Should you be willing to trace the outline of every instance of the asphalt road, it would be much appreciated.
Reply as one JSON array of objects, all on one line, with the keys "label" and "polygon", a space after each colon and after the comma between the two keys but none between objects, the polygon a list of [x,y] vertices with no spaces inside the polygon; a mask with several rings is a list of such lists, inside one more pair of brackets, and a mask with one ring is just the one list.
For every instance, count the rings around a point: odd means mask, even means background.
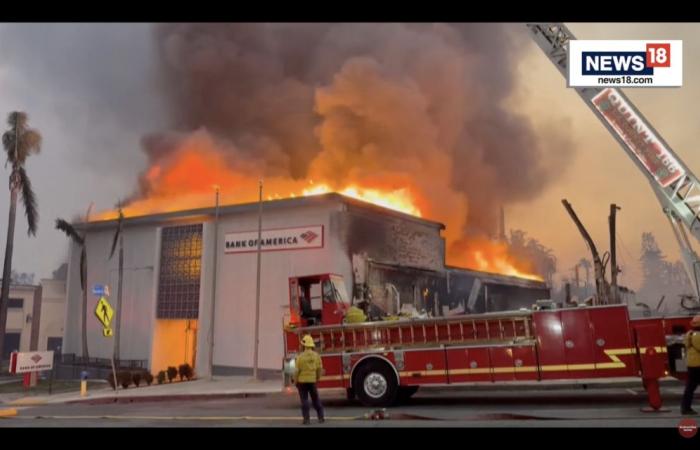
[{"label": "asphalt road", "polygon": [[[317,424],[312,412],[312,427],[536,427],[669,427],[676,428],[681,418],[679,407],[682,387],[673,386],[662,389],[667,412],[641,413],[640,408],[646,406],[644,390],[640,389],[614,388],[511,391],[504,392],[443,389],[422,389],[406,404],[386,409],[389,417],[383,420],[369,420],[364,417],[371,409],[345,399],[344,393],[339,391],[325,392],[322,398],[326,409],[327,423]],[[282,394],[213,400],[179,401],[159,401],[99,404],[61,404],[18,407],[18,417],[0,419],[0,427],[223,427],[294,427],[301,426],[296,391],[288,394]],[[695,405],[700,406],[700,398]]]}]

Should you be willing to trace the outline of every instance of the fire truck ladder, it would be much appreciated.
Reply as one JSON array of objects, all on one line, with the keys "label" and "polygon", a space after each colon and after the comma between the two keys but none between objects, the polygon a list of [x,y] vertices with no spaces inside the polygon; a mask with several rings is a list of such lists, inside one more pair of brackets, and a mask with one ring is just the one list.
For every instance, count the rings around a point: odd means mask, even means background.
[{"label": "fire truck ladder", "polygon": [[433,347],[439,345],[482,345],[512,343],[526,344],[532,341],[531,316],[528,312],[513,314],[485,314],[444,318],[412,320],[402,320],[313,327],[297,329],[297,335],[310,334],[319,345],[319,350],[323,353],[349,352],[363,349],[421,347]]},{"label": "fire truck ladder", "polygon": [[[695,293],[700,299],[700,259],[688,239],[686,228],[696,239],[700,241],[700,181],[663,139],[635,106],[620,90],[612,88],[576,87],[575,90],[586,104],[614,137],[648,180],[669,221],[682,252],[684,264],[695,289]],[[664,185],[641,161],[641,156],[612,126],[593,102],[594,98],[604,91],[608,91],[617,96],[636,117],[635,129],[644,133],[645,142],[656,142],[665,148],[667,160],[674,162],[682,175],[671,183]],[[563,23],[534,23],[527,26],[534,40],[563,76],[567,77],[568,55],[568,41],[576,39]]]}]

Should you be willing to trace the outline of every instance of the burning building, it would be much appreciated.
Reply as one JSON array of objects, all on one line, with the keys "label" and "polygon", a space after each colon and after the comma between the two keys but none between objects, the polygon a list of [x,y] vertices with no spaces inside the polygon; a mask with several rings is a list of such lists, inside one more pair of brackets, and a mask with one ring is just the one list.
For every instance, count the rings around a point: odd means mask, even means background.
[{"label": "burning building", "polygon": [[[544,282],[446,267],[443,224],[338,194],[326,194],[267,201],[263,204],[261,249],[260,368],[279,371],[283,351],[282,322],[288,303],[288,277],[326,273],[342,274],[347,290],[357,297],[366,290],[374,291],[376,303],[389,312],[408,303],[438,316],[460,308],[476,311],[500,309],[534,303],[534,299],[549,297]],[[145,360],[153,373],[188,361],[201,376],[208,371],[210,318],[214,317],[213,365],[215,374],[245,373],[252,367],[255,314],[258,203],[248,203],[220,207],[217,226],[213,207],[129,217],[123,223],[124,251],[120,345],[120,359]],[[116,224],[114,218],[77,225],[85,233],[88,265],[87,289],[96,284],[108,284],[116,299],[118,258],[108,259]],[[81,317],[80,249],[72,243],[67,291],[67,317]],[[89,300],[88,337],[90,356],[105,358],[112,355],[112,340],[103,337],[101,324],[91,316],[98,298]],[[77,319],[66,326],[63,352],[81,354],[81,323]],[[508,303],[507,299],[521,298],[520,303]]]}]

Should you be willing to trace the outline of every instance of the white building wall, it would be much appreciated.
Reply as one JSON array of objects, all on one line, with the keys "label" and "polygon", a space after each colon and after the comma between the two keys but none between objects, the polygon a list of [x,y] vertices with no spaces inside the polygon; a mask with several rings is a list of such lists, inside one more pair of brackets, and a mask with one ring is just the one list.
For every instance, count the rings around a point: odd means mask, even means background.
[{"label": "white building wall", "polygon": [[[262,252],[259,368],[280,370],[283,351],[282,319],[288,308],[288,277],[336,272],[344,277],[348,293],[352,293],[352,268],[350,252],[366,250],[360,244],[380,229],[372,222],[364,227],[350,227],[345,216],[347,205],[340,201],[325,201],[316,203],[295,204],[287,208],[278,206],[263,211],[263,230],[318,225],[324,226],[324,248]],[[121,350],[122,359],[151,359],[153,344],[160,251],[160,234],[162,227],[190,223],[203,223],[203,248],[196,363],[197,373],[202,376],[208,373],[211,292],[213,273],[213,218],[208,211],[205,215],[125,227],[125,268]],[[257,230],[258,218],[256,209],[221,215],[219,225],[217,252],[217,286],[216,290],[214,366],[225,372],[232,368],[249,368],[253,366],[257,253],[225,253],[225,233]],[[94,284],[109,284],[111,289],[110,303],[116,307],[118,254],[108,260],[114,229],[93,229],[88,234],[88,335],[90,356],[106,358],[112,355],[112,340],[102,336],[102,326],[93,314],[97,299],[91,292]],[[81,354],[81,294],[79,276],[80,247],[71,243],[67,288],[66,324],[64,328],[64,352]],[[381,237],[390,236],[396,226],[388,221]],[[430,226],[431,232],[439,237],[439,232]],[[348,233],[356,238],[348,240]],[[383,223],[379,216],[376,223]]]},{"label": "white building wall", "polygon": [[19,298],[23,299],[23,308],[8,308],[6,327],[6,333],[20,333],[20,344],[19,349],[13,349],[11,350],[30,351],[30,346],[34,297],[34,291],[38,288],[35,286],[11,286],[9,298]]},{"label": "white building wall", "polygon": [[40,328],[38,346],[38,350],[47,350],[48,337],[61,337],[64,335],[65,315],[66,282],[62,280],[41,279],[42,291],[42,298]]},{"label": "white building wall", "polygon": [[[154,317],[151,312],[154,303],[156,245],[157,228],[153,226],[124,227],[124,273],[122,307],[122,335],[120,339],[120,359],[149,359]],[[97,284],[107,284],[110,288],[109,302],[116,310],[117,300],[118,260],[118,249],[113,257],[109,259],[114,230],[91,231],[87,236],[88,308],[87,314],[88,348],[91,357],[109,358],[113,354],[113,338],[103,337],[103,327],[94,314],[98,298],[92,294],[92,287]],[[67,292],[66,324],[64,334],[64,353],[82,354],[81,334],[82,296],[79,271],[80,248],[71,242]],[[111,324],[113,330],[116,323],[116,315]]]},{"label": "white building wall", "polygon": [[[283,318],[288,309],[288,278],[292,276],[310,275],[331,272],[343,275],[350,289],[351,271],[350,259],[339,246],[338,237],[330,232],[330,212],[341,210],[343,204],[327,204],[264,212],[263,230],[301,226],[324,225],[324,248],[297,250],[262,252],[261,261],[260,318],[259,343],[259,368],[280,370],[284,350],[282,330]],[[221,218],[219,226],[214,365],[238,368],[249,368],[253,366],[254,348],[257,253],[225,253],[225,233],[256,230],[258,217],[255,212]],[[200,334],[206,336],[206,327],[200,327]],[[200,338],[199,343],[206,342],[206,338]]]}]

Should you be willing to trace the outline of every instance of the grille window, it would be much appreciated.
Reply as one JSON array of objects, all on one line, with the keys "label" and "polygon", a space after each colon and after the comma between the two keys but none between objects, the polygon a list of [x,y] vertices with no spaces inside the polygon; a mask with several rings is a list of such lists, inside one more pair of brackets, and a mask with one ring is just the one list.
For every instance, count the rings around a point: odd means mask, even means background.
[{"label": "grille window", "polygon": [[157,319],[198,319],[198,313],[201,267],[202,245],[202,224],[168,227],[162,229],[160,268],[158,292]]}]

